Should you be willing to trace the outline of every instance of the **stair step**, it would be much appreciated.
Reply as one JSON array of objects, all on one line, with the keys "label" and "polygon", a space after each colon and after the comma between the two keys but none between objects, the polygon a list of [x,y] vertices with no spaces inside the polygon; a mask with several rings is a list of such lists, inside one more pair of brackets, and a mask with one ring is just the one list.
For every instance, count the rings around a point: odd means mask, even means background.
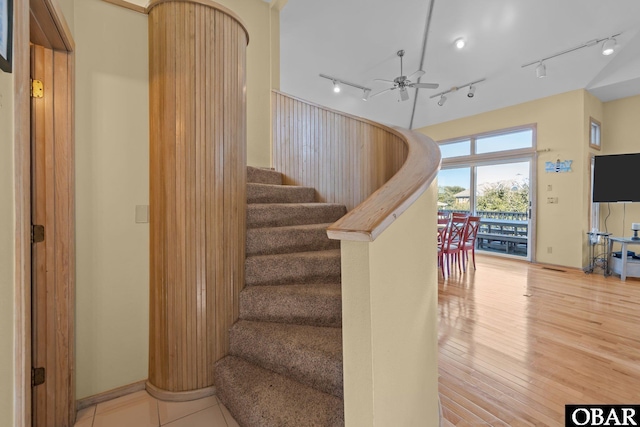
[{"label": "stair step", "polygon": [[230,354],[239,357],[282,375],[288,376],[302,383],[319,390],[339,397],[343,396],[342,349],[342,328],[336,328],[240,320],[234,324],[230,331]]},{"label": "stair step", "polygon": [[346,214],[346,209],[344,205],[325,203],[297,203],[291,204],[280,203],[250,204],[247,207],[247,228],[273,227],[321,223],[332,223],[336,221]]},{"label": "stair step", "polygon": [[336,240],[332,240],[327,237],[326,230],[332,223],[326,223],[322,224],[314,224],[277,227],[256,228],[247,230],[246,243],[246,256],[273,254],[323,250],[340,248],[340,241]]},{"label": "stair step", "polygon": [[239,295],[240,318],[244,320],[255,320],[271,322],[292,323],[307,325],[335,327],[341,327],[341,284],[316,284],[312,285],[248,286]]},{"label": "stair step", "polygon": [[245,263],[245,284],[249,286],[254,285],[270,285],[312,283],[340,283],[341,272],[340,255],[339,249],[321,251],[301,252],[286,254],[262,255],[247,257]]},{"label": "stair step", "polygon": [[277,185],[253,183],[247,183],[247,203],[308,203],[315,202],[315,189],[310,187],[283,185]]},{"label": "stair step", "polygon": [[278,427],[335,427],[344,426],[344,408],[342,399],[332,395],[311,388],[289,378],[259,367],[240,358],[232,356],[227,356],[216,363],[216,382],[217,396],[228,409],[241,426]]},{"label": "stair step", "polygon": [[282,185],[282,174],[272,169],[247,166],[247,183],[257,183],[278,185]]}]

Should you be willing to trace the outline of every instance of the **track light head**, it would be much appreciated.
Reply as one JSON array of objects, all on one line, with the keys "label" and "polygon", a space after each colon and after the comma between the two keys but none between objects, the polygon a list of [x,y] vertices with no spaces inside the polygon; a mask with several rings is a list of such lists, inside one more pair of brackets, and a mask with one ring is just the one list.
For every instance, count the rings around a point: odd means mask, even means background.
[{"label": "track light head", "polygon": [[440,99],[437,104],[442,107],[445,103],[447,99],[445,95],[444,97],[444,94],[442,94]]},{"label": "track light head", "polygon": [[459,38],[455,40],[454,43],[457,49],[463,49],[466,43],[464,39],[465,38]]},{"label": "track light head", "polygon": [[605,41],[604,42],[602,46],[602,54],[606,56],[613,54],[615,50],[616,46],[616,39],[614,38],[610,38]]},{"label": "track light head", "polygon": [[469,87],[469,91],[467,95],[469,98],[473,98],[475,94],[476,87],[474,85],[470,85]]},{"label": "track light head", "polygon": [[536,75],[538,78],[542,78],[546,77],[546,67],[542,60],[536,69]]},{"label": "track light head", "polygon": [[334,80],[333,83],[334,87],[333,90],[335,93],[339,93],[341,90],[341,88],[338,82]]},{"label": "track light head", "polygon": [[371,91],[371,89],[364,89],[363,92],[362,100],[365,101],[367,101],[370,95]]}]

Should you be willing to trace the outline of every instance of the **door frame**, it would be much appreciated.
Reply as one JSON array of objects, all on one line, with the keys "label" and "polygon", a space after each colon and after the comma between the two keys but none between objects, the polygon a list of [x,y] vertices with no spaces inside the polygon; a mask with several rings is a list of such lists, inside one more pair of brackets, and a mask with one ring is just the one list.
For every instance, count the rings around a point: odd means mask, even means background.
[{"label": "door frame", "polygon": [[[69,140],[72,148],[74,144],[74,112],[75,64],[73,53],[75,48],[72,36],[61,9],[55,0],[14,0],[14,44],[13,49],[14,97],[14,162],[15,218],[14,323],[14,426],[19,427],[30,427],[32,423],[31,372],[32,365],[31,284],[31,271],[32,267],[31,250],[31,123],[30,41],[35,38],[39,44],[45,44],[68,57],[69,73],[66,108],[64,112],[67,116],[70,131]],[[75,267],[75,241],[70,241],[71,281],[71,292],[75,293],[74,285]],[[72,173],[75,169],[74,156],[72,152],[64,162],[64,168]],[[68,315],[73,315],[75,308],[70,302],[63,307]],[[67,338],[65,345],[74,348],[73,329]],[[69,228],[75,229],[74,215],[70,216]],[[74,381],[70,381],[71,396],[75,396],[75,388]],[[36,29],[30,26],[31,17],[39,24]],[[68,404],[73,406],[69,411],[75,411],[75,397]],[[72,366],[75,360],[75,355],[69,351]],[[73,199],[75,193],[68,195]]]}]

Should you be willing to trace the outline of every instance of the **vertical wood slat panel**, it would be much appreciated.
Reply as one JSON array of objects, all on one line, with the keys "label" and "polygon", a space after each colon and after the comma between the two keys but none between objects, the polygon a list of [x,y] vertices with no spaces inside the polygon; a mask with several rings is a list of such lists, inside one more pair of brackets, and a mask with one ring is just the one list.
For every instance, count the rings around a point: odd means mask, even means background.
[{"label": "vertical wood slat panel", "polygon": [[228,352],[228,330],[238,316],[238,294],[243,284],[246,204],[246,136],[245,63],[247,39],[246,32],[237,19],[211,5],[180,1],[168,1],[153,6],[149,14],[150,64],[150,186],[151,222],[150,273],[151,281],[149,391],[164,399],[185,400],[185,396],[200,397],[194,391],[203,390],[212,391],[215,362]]},{"label": "vertical wood slat panel", "polygon": [[272,155],[274,168],[284,174],[284,182],[288,184],[303,185],[316,188],[318,201],[345,204],[349,211],[359,204],[392,177],[402,166],[407,157],[407,148],[400,137],[372,122],[345,115],[341,115],[319,106],[274,91],[272,95],[273,117],[272,127],[273,137]]}]

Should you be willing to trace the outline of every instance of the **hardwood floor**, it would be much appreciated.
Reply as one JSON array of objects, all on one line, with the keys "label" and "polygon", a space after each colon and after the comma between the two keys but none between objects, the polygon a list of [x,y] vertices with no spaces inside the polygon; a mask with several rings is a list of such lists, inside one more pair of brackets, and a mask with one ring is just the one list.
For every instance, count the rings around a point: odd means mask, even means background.
[{"label": "hardwood floor", "polygon": [[461,274],[454,272],[448,280],[439,279],[439,388],[445,426],[564,426],[564,404],[640,404],[640,280],[630,278],[623,282],[616,276],[605,278],[600,272],[588,275],[578,270],[557,271],[538,265],[496,257],[477,255],[477,270]]}]

